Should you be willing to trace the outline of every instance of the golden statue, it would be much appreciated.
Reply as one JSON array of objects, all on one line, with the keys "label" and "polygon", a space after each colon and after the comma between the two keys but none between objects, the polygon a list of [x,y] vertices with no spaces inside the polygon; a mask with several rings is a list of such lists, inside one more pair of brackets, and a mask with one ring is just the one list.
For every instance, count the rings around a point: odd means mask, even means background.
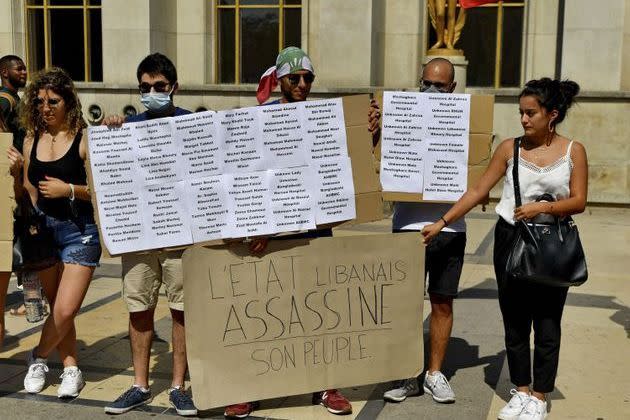
[{"label": "golden statue", "polygon": [[430,19],[432,26],[436,32],[437,37],[437,41],[426,54],[431,55],[463,55],[462,50],[457,50],[453,47],[459,39],[465,23],[466,16],[465,9],[460,7],[457,14],[457,0],[427,0]]}]

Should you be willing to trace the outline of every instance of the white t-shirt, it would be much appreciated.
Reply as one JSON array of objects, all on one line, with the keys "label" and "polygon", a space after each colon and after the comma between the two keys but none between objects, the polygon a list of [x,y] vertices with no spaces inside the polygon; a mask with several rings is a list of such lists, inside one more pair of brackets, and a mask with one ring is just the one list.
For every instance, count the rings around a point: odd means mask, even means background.
[{"label": "white t-shirt", "polygon": [[[394,212],[392,225],[393,229],[404,230],[421,230],[424,226],[437,222],[452,206],[452,204],[444,203],[424,203],[396,202],[394,205]],[[463,217],[455,221],[450,222],[448,226],[441,230],[445,232],[466,232],[466,227],[465,218]]]}]

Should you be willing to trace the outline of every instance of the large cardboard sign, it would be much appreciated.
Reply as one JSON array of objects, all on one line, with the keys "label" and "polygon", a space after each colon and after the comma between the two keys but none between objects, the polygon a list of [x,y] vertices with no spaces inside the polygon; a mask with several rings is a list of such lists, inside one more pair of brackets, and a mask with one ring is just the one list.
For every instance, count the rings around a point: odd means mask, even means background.
[{"label": "large cardboard sign", "polygon": [[412,233],[367,236],[270,241],[267,253],[261,257],[250,256],[245,245],[204,248],[197,246],[187,249],[183,257],[188,358],[195,403],[200,410],[235,403],[312,392],[327,389],[361,385],[415,376],[420,372],[423,358],[422,323],[424,251],[419,235]]},{"label": "large cardboard sign", "polygon": [[[385,99],[379,102],[387,102],[390,106],[384,109],[382,140],[376,153],[381,161],[381,178],[386,183],[383,187],[383,199],[390,201],[420,202],[424,201],[443,202],[454,202],[468,188],[477,183],[490,161],[492,143],[494,95],[459,95],[421,94],[413,92],[385,92]],[[465,97],[469,97],[469,106],[463,106]]]},{"label": "large cardboard sign", "polygon": [[[10,174],[8,161],[4,155],[0,159],[0,260],[0,272],[8,272],[12,271],[12,252],[13,230],[13,209],[15,206],[13,184],[13,178]],[[12,144],[13,136],[11,133],[0,133],[0,151],[4,154]]]},{"label": "large cardboard sign", "polygon": [[373,153],[372,136],[368,129],[368,121],[366,115],[370,100],[369,95],[350,95],[342,98],[346,128],[346,132],[348,152],[352,162],[353,179],[355,191],[355,199],[356,219],[343,223],[344,226],[380,220],[384,218],[382,193],[378,174],[379,164]]}]

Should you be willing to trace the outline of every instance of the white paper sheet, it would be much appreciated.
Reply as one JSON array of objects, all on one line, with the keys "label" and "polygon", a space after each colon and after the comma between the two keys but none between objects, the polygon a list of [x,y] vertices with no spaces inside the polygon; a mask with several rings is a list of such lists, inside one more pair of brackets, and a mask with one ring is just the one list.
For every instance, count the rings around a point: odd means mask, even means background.
[{"label": "white paper sheet", "polygon": [[111,129],[106,126],[97,126],[88,128],[89,154],[95,191],[99,191],[107,189],[132,188],[139,188],[136,175],[137,170],[135,157],[133,132],[130,126],[124,125],[120,128]]},{"label": "white paper sheet", "polygon": [[317,224],[323,224],[354,219],[356,217],[355,196],[350,158],[346,158],[348,157],[321,162],[315,162],[311,165],[312,181],[311,187],[314,191],[315,207],[315,219]]},{"label": "white paper sheet", "polygon": [[212,111],[184,115],[173,118],[173,135],[176,139],[176,144],[178,144],[181,152],[181,159],[179,164],[183,166],[184,172],[184,177],[189,179],[196,178],[200,178],[221,174],[223,167],[223,151],[221,145],[222,143],[216,132],[216,112]]},{"label": "white paper sheet", "polygon": [[412,92],[385,92],[383,98],[383,112],[381,150],[381,166],[380,177],[383,191],[422,193],[423,185],[424,163],[423,159],[425,147],[424,142],[425,126],[421,94]]},{"label": "white paper sheet", "polygon": [[269,193],[271,212],[273,217],[272,222],[272,229],[276,232],[283,232],[316,229],[315,219],[314,202],[308,180],[311,175],[311,171],[307,166],[282,169],[268,171],[270,188]]},{"label": "white paper sheet", "polygon": [[465,192],[467,188],[467,174],[468,170],[467,163],[461,159],[457,159],[460,155],[449,154],[429,153],[425,158],[425,184],[424,188],[423,199],[427,200],[442,201],[457,201]]},{"label": "white paper sheet", "polygon": [[186,195],[190,204],[191,225],[193,240],[195,243],[231,237],[228,225],[230,210],[228,206],[228,198],[223,177],[223,175],[216,176],[196,179],[188,181],[186,189]]},{"label": "white paper sheet", "polygon": [[180,155],[181,151],[176,139],[172,134],[172,118],[160,118],[130,125],[136,141],[135,147],[140,178],[140,182],[144,185],[162,184],[168,182],[180,181],[183,177]]},{"label": "white paper sheet", "polygon": [[243,173],[266,169],[267,163],[264,159],[262,144],[259,127],[258,108],[244,108],[227,111],[219,111],[217,114],[217,121],[219,125],[218,131],[223,143],[224,161],[223,169],[225,173]]},{"label": "white paper sheet", "polygon": [[263,151],[270,168],[282,168],[306,165],[308,161],[308,155],[309,145],[305,139],[303,129],[301,108],[299,103],[283,104],[258,107]]},{"label": "white paper sheet", "polygon": [[427,200],[448,201],[457,201],[467,189],[467,184],[469,141],[470,95],[462,94],[424,94],[424,100],[426,124],[426,143],[423,199]]},{"label": "white paper sheet", "polygon": [[146,186],[144,193],[145,199],[143,212],[147,242],[151,244],[160,244],[160,247],[171,247],[187,245],[192,243],[192,234],[187,206],[184,181]]},{"label": "white paper sheet", "polygon": [[265,171],[238,174],[224,174],[225,186],[228,193],[228,206],[232,211],[230,215],[228,225],[231,233],[230,237],[243,237],[264,235],[274,233],[273,228],[271,223],[272,217],[269,201],[269,173]]},{"label": "white paper sheet", "polygon": [[446,138],[452,141],[458,138],[460,143],[468,143],[470,111],[470,94],[428,94],[422,94],[422,103],[424,108],[423,117],[425,121],[425,136],[432,139],[439,138]]},{"label": "white paper sheet", "polygon": [[303,126],[305,131],[304,136],[310,148],[310,160],[324,160],[340,158],[348,155],[346,134],[342,101],[340,97],[335,99],[300,102],[300,106],[303,110]]},{"label": "white paper sheet", "polygon": [[119,189],[117,190],[104,190],[97,193],[97,198],[99,218],[99,227],[105,244],[110,254],[118,254],[154,248],[156,244],[151,244],[146,240],[143,216],[144,206],[143,189]]}]

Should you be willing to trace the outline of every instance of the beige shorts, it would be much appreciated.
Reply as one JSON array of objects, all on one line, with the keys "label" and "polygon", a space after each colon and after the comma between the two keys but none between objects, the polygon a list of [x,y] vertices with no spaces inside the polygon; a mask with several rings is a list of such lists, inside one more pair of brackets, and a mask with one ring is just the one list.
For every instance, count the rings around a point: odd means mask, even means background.
[{"label": "beige shorts", "polygon": [[137,254],[126,254],[122,256],[123,279],[122,284],[122,294],[129,312],[139,312],[155,308],[158,298],[160,288],[163,283],[170,308],[175,310],[184,311],[183,277],[181,257],[184,250],[175,251],[159,251]]}]

